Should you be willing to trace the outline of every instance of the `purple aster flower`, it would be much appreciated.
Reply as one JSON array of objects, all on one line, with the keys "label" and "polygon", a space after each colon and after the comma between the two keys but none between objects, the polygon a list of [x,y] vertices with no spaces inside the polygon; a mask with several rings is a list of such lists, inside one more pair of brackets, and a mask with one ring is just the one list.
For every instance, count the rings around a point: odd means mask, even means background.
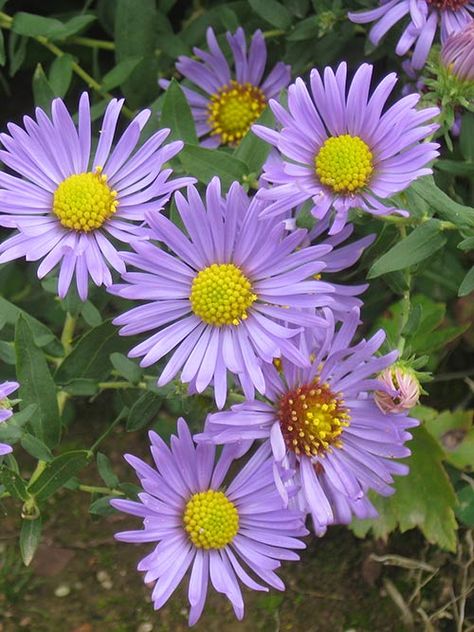
[{"label": "purple aster flower", "polygon": [[263,177],[275,186],[259,191],[257,196],[272,203],[264,209],[264,215],[277,216],[311,199],[314,204],[312,211],[317,218],[324,218],[334,207],[335,219],[329,234],[337,233],[345,225],[350,208],[359,208],[375,215],[395,213],[407,215],[406,211],[384,205],[381,201],[405,189],[415,179],[433,171],[425,165],[438,156],[438,143],[422,142],[438,128],[438,124],[424,124],[440,112],[436,107],[415,110],[420,95],[407,95],[382,113],[387,100],[397,80],[396,74],[392,73],[383,79],[369,98],[373,66],[364,64],[358,69],[346,94],[347,64],[341,62],[335,73],[328,66],[324,72],[324,80],[314,68],[310,77],[312,98],[301,77],[288,88],[288,111],[275,101],[270,101],[270,106],[282,128],[279,132],[259,125],[253,125],[253,132],[279,149],[285,161],[282,166],[269,162]]},{"label": "purple aster flower", "polygon": [[[13,413],[11,409],[11,405],[8,399],[8,396],[19,388],[19,384],[16,382],[4,382],[0,384],[0,423],[5,421],[11,417]],[[11,452],[12,452],[12,447],[6,444],[0,443],[0,456],[2,456]]]},{"label": "purple aster flower", "polygon": [[[282,362],[279,370],[271,364],[266,367],[268,387],[265,401],[249,401],[233,406],[231,410],[209,415],[203,435],[196,435],[196,440],[223,444],[242,441],[269,439],[274,457],[276,483],[284,499],[311,513],[316,533],[321,535],[329,524],[350,522],[353,514],[361,518],[373,517],[375,512],[365,493],[371,488],[384,496],[392,493],[393,474],[402,475],[408,473],[408,466],[392,459],[410,455],[410,450],[403,444],[412,437],[406,430],[419,424],[402,412],[398,414],[383,414],[374,401],[373,391],[387,390],[386,385],[371,377],[394,362],[397,352],[378,357],[373,356],[385,338],[383,331],[350,347],[359,319],[359,311],[355,308],[337,332],[331,310],[324,310],[331,325],[325,332],[320,332],[316,346],[306,346],[308,355],[312,349],[314,359],[310,368],[301,369],[286,361]],[[293,480],[285,482],[285,475],[294,471]],[[296,498],[291,497],[296,488]]]},{"label": "purple aster flower", "polygon": [[[117,540],[135,543],[152,542],[156,544],[154,550],[139,562],[138,570],[146,572],[144,579],[145,583],[156,582],[151,596],[156,610],[161,608],[178,586],[189,568],[188,598],[190,605],[189,624],[193,625],[200,617],[205,604],[209,580],[216,591],[225,594],[231,602],[237,618],[243,619],[244,604],[238,579],[251,590],[268,591],[268,586],[284,591],[284,584],[274,571],[281,566],[280,560],[298,560],[299,556],[292,550],[306,547],[297,537],[308,534],[303,524],[304,513],[285,509],[274,485],[269,447],[262,446],[226,487],[223,483],[230,465],[237,454],[235,448],[226,447],[215,465],[215,446],[207,445],[195,446],[185,421],[178,420],[178,436],[172,436],[170,449],[154,431],[149,433],[155,469],[132,455],[124,456],[136,472],[144,491],[139,494],[139,502],[117,499],[110,502],[116,509],[143,518],[144,530],[116,533]],[[246,566],[263,584],[256,581],[249,575]]]},{"label": "purple aster flower", "polygon": [[9,133],[0,133],[0,140],[5,149],[0,151],[0,160],[19,176],[0,172],[0,226],[15,228],[19,231],[0,245],[0,264],[24,256],[29,262],[42,259],[37,275],[42,278],[60,263],[58,290],[60,297],[65,297],[74,275],[81,300],[87,299],[89,275],[96,285],[109,285],[112,281],[109,267],[124,273],[125,267],[111,239],[127,243],[140,233],[145,211],[152,209],[158,211],[176,189],[195,180],[188,177],[167,182],[172,170],[162,170],[162,165],[180,151],[183,142],[174,142],[160,148],[170,130],[161,130],[152,135],[141,148],[131,156],[139,140],[141,131],[150,116],[149,109],[139,113],[127,127],[113,150],[112,145],[123,100],[112,99],[106,110],[95,154],[91,160],[91,124],[89,100],[86,92],[80,97],[77,129],[61,98],[53,100],[51,121],[40,107],[36,109],[36,120],[26,116],[23,120],[25,130],[15,124],[8,124]]},{"label": "purple aster flower", "polygon": [[464,29],[451,35],[444,44],[441,50],[441,59],[442,63],[448,70],[453,75],[459,80],[463,82],[474,82],[474,20],[471,20]]},{"label": "purple aster flower", "polygon": [[[266,46],[262,32],[258,30],[253,34],[248,53],[244,30],[239,27],[235,34],[227,33],[226,37],[231,49],[236,70],[232,71],[218,43],[212,27],[207,29],[208,52],[195,48],[193,52],[202,62],[181,55],[176,66],[179,72],[197,86],[202,92],[183,87],[184,92],[192,111],[198,137],[204,138],[203,145],[216,148],[219,144],[237,145],[265,108],[269,99],[278,95],[281,90],[287,87],[290,80],[290,66],[278,62],[263,82],[263,78],[267,57]],[[170,82],[166,80],[160,80],[160,86],[166,89]]]},{"label": "purple aster flower", "polygon": [[415,68],[422,68],[426,61],[435,37],[439,24],[441,24],[441,42],[445,41],[450,35],[459,31],[473,19],[474,9],[474,0],[380,0],[379,7],[367,11],[347,13],[350,20],[356,23],[376,22],[369,32],[370,41],[377,46],[386,33],[398,22],[408,16],[409,21],[396,47],[397,54],[404,55],[414,45],[412,61]]},{"label": "purple aster flower", "polygon": [[[191,384],[192,391],[202,392],[213,380],[215,398],[219,407],[224,406],[227,390],[227,370],[237,376],[247,396],[254,397],[254,388],[263,393],[266,387],[261,362],[271,362],[274,357],[285,356],[297,364],[308,365],[308,360],[291,340],[305,327],[326,327],[326,321],[315,313],[315,308],[331,305],[342,311],[346,308],[347,296],[337,297],[333,284],[313,278],[327,266],[322,259],[333,247],[328,244],[300,248],[307,231],[300,229],[287,234],[282,223],[259,219],[260,201],[250,198],[236,181],[223,200],[219,179],[215,177],[207,187],[205,206],[194,186],[188,187],[188,200],[179,191],[175,196],[176,206],[187,234],[161,214],[147,214],[151,237],[169,248],[170,253],[152,243],[141,241],[133,243],[134,253],[122,253],[124,261],[139,271],[122,274],[125,283],[113,286],[110,291],[124,298],[147,302],[115,318],[114,323],[122,327],[121,335],[133,335],[145,332],[155,332],[130,351],[130,357],[144,356],[140,366],[153,365],[174,349],[158,380],[159,387],[165,385],[181,371],[181,381]],[[295,325],[292,330],[283,323]]]}]

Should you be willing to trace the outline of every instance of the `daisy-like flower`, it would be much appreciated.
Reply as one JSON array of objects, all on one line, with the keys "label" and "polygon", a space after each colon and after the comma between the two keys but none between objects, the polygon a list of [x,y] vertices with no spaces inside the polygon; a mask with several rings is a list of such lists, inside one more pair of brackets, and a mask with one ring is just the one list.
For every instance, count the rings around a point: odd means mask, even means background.
[{"label": "daisy-like flower", "polygon": [[391,29],[393,25],[407,17],[409,21],[398,42],[396,49],[397,54],[404,55],[414,46],[412,61],[414,68],[418,69],[422,68],[426,61],[440,24],[441,26],[441,42],[445,41],[450,35],[461,30],[473,19],[474,11],[474,0],[380,0],[377,8],[360,12],[348,12],[348,18],[355,23],[363,23],[376,22],[369,32],[369,39],[374,45],[378,45],[386,33]]},{"label": "daisy-like flower", "polygon": [[152,135],[139,150],[132,154],[139,140],[141,131],[150,116],[149,109],[139,113],[128,126],[113,150],[112,145],[123,100],[112,99],[106,110],[95,154],[91,159],[91,123],[89,99],[86,92],[80,97],[77,129],[61,98],[53,100],[51,121],[40,107],[36,109],[36,121],[26,115],[23,120],[25,130],[13,123],[8,124],[8,133],[0,133],[0,141],[4,148],[0,153],[0,159],[15,175],[0,172],[0,226],[18,229],[15,234],[0,244],[0,264],[23,256],[29,261],[42,260],[37,272],[41,279],[60,263],[58,291],[60,297],[65,297],[74,275],[80,299],[87,299],[89,275],[96,285],[109,285],[112,281],[109,267],[124,273],[125,267],[111,239],[127,243],[140,233],[145,211],[152,209],[157,212],[175,190],[194,181],[191,177],[167,181],[173,170],[161,167],[181,150],[183,142],[174,142],[160,148],[170,130],[161,130]]},{"label": "daisy-like flower", "polygon": [[[124,298],[147,302],[115,318],[114,323],[122,327],[120,333],[125,336],[154,331],[151,336],[131,350],[130,357],[142,357],[141,366],[150,367],[175,348],[157,383],[161,387],[181,372],[181,381],[191,384],[192,391],[202,392],[213,380],[215,398],[219,408],[224,405],[227,392],[227,370],[237,376],[247,396],[254,397],[254,388],[263,393],[266,387],[261,362],[271,362],[273,358],[284,356],[303,366],[309,362],[291,339],[305,327],[326,327],[326,321],[315,313],[315,308],[330,305],[345,310],[347,296],[338,301],[333,284],[314,278],[327,266],[322,259],[333,247],[328,244],[299,248],[307,233],[301,229],[286,234],[283,223],[259,219],[261,203],[249,198],[239,183],[234,183],[223,200],[219,179],[215,177],[207,187],[205,206],[194,186],[188,187],[188,200],[179,192],[175,196],[176,206],[187,234],[161,214],[147,214],[151,237],[168,247],[171,252],[146,241],[133,242],[134,253],[121,253],[125,262],[139,271],[122,274],[125,283],[110,287],[110,291]],[[296,327],[290,329],[283,324],[288,322]]]},{"label": "daisy-like flower", "polygon": [[402,98],[383,113],[386,102],[397,80],[395,73],[386,76],[369,97],[373,66],[364,64],[358,69],[346,94],[347,64],[341,62],[335,73],[328,66],[324,72],[324,80],[314,68],[310,75],[311,97],[301,77],[288,88],[288,111],[275,101],[270,101],[270,106],[282,128],[279,132],[260,125],[253,125],[253,132],[276,147],[285,161],[280,167],[273,161],[267,164],[263,177],[275,186],[259,190],[258,197],[271,202],[263,211],[266,216],[280,215],[312,198],[314,205],[312,212],[318,218],[324,218],[334,207],[335,219],[329,234],[337,233],[345,225],[350,208],[359,208],[375,215],[393,213],[408,214],[402,210],[386,206],[380,201],[403,190],[419,177],[433,172],[426,165],[438,156],[438,143],[424,142],[439,126],[428,122],[440,112],[437,108],[414,109],[420,97],[414,94]]},{"label": "daisy-like flower", "polygon": [[[196,125],[197,136],[204,139],[202,144],[209,147],[216,147],[221,144],[236,145],[246,134],[251,126],[262,113],[271,97],[277,96],[282,89],[286,88],[290,80],[290,66],[278,62],[264,81],[263,77],[267,58],[266,46],[262,32],[258,30],[253,34],[248,53],[244,31],[241,27],[233,34],[227,32],[226,36],[234,59],[234,70],[232,70],[221,49],[212,28],[208,28],[207,33],[208,52],[194,47],[193,52],[201,61],[182,56],[178,60],[176,67],[180,73],[198,87],[202,93],[183,86],[184,93],[189,103]],[[160,80],[160,86],[166,89],[170,82],[166,80]]]},{"label": "daisy-like flower", "polygon": [[[8,396],[19,388],[19,384],[16,382],[10,382],[6,382],[0,383],[0,423],[5,421],[10,418],[13,414]],[[12,452],[12,447],[7,444],[0,443],[0,457],[11,452]]]},{"label": "daisy-like flower", "polygon": [[[397,351],[378,357],[373,356],[386,337],[381,330],[368,341],[364,340],[350,347],[359,319],[359,311],[355,308],[337,332],[333,321],[313,351],[314,359],[309,369],[301,369],[283,360],[279,371],[271,364],[266,369],[268,385],[266,401],[249,401],[233,406],[231,410],[210,415],[206,421],[205,432],[196,436],[195,440],[220,444],[268,439],[271,445],[275,462],[275,480],[283,498],[296,503],[312,515],[315,532],[322,535],[329,524],[350,522],[353,514],[361,518],[373,517],[374,509],[366,497],[367,490],[372,489],[383,495],[392,494],[392,475],[408,473],[408,466],[392,459],[409,456],[410,450],[403,444],[412,437],[406,430],[419,423],[403,414],[383,414],[374,402],[373,390],[388,390],[385,385],[372,377],[395,360]],[[289,472],[295,472],[290,486],[298,490],[296,499],[291,498],[285,478]],[[325,310],[329,322],[333,318],[330,310]]]},{"label": "daisy-like flower", "polygon": [[[145,583],[156,582],[151,596],[156,610],[161,608],[171,596],[189,569],[188,597],[190,605],[189,624],[193,625],[200,617],[205,604],[209,581],[217,592],[224,593],[231,602],[237,618],[243,619],[244,604],[238,579],[251,590],[268,591],[268,586],[284,591],[284,584],[275,572],[283,560],[298,560],[299,556],[292,550],[306,547],[297,537],[308,534],[303,524],[304,513],[285,509],[274,485],[270,450],[263,445],[226,487],[223,483],[230,465],[237,454],[234,448],[226,448],[215,465],[215,446],[195,446],[185,421],[181,418],[178,422],[178,435],[171,438],[170,449],[155,432],[150,432],[151,450],[156,468],[131,455],[124,456],[136,472],[144,491],[139,494],[139,502],[112,499],[111,504],[118,510],[143,518],[144,530],[116,533],[117,540],[135,543],[151,542],[156,544],[154,550],[139,562],[138,570],[146,572],[144,579]],[[256,582],[247,570],[264,583]]]}]

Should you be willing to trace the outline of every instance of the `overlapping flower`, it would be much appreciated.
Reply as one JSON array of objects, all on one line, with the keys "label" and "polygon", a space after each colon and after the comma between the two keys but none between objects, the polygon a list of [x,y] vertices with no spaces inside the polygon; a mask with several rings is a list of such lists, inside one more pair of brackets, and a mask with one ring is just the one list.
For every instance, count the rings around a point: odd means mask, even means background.
[{"label": "overlapping flower", "polygon": [[4,148],[0,153],[0,160],[17,175],[0,172],[0,226],[17,229],[14,235],[0,244],[0,263],[24,257],[30,262],[42,259],[37,275],[42,278],[60,264],[58,290],[60,298],[65,296],[74,277],[81,300],[87,299],[89,276],[96,285],[112,283],[109,267],[121,273],[126,270],[112,240],[126,243],[140,236],[146,210],[157,212],[167,202],[172,192],[195,180],[189,177],[169,180],[172,169],[163,169],[163,165],[180,151],[184,143],[177,141],[161,147],[170,131],[165,129],[155,133],[132,155],[151,112],[147,110],[140,112],[128,126],[112,150],[113,141],[123,100],[112,99],[106,110],[96,150],[91,159],[91,117],[88,94],[83,92],[79,102],[78,123],[76,127],[62,100],[53,99],[51,121],[40,107],[36,109],[36,120],[24,116],[24,129],[12,122],[8,126],[9,133],[0,133],[0,141]]},{"label": "overlapping flower", "polygon": [[[292,550],[306,548],[298,538],[306,534],[302,512],[285,509],[273,482],[272,464],[269,447],[262,446],[230,483],[223,485],[231,463],[238,454],[235,448],[226,449],[215,464],[215,447],[210,445],[195,446],[185,421],[181,418],[178,422],[178,436],[172,436],[170,449],[156,433],[150,431],[151,449],[155,468],[130,454],[125,457],[136,472],[142,488],[138,502],[119,499],[110,501],[115,508],[143,519],[143,530],[116,533],[117,540],[134,543],[155,542],[154,550],[139,562],[138,570],[145,571],[144,582],[156,582],[151,596],[156,610],[163,606],[191,568],[187,595],[190,603],[189,624],[193,625],[200,617],[205,604],[209,583],[230,600],[237,618],[241,619],[245,611],[239,581],[252,590],[267,591],[269,586],[283,591],[284,585],[275,572],[283,560],[298,560],[299,556]],[[248,570],[260,580],[253,579]]]},{"label": "overlapping flower", "polygon": [[[200,91],[194,90],[184,86],[182,88],[191,108],[198,137],[203,139],[202,144],[209,147],[216,147],[220,144],[234,145],[239,143],[266,107],[269,99],[278,95],[281,90],[287,87],[290,80],[290,67],[279,61],[265,79],[263,79],[267,56],[266,44],[260,29],[253,34],[248,53],[245,34],[242,28],[238,28],[235,34],[227,33],[226,37],[232,52],[235,69],[231,68],[218,43],[213,28],[208,28],[207,33],[208,52],[197,48],[193,49],[195,56],[202,61],[184,56],[179,57],[176,67],[182,75],[193,83]],[[169,85],[169,81],[160,79],[160,84],[164,89]]]},{"label": "overlapping flower", "polygon": [[[10,418],[13,414],[10,403],[8,399],[8,396],[19,388],[19,384],[16,382],[11,382],[7,381],[7,382],[0,383],[0,423],[4,422]],[[0,443],[0,457],[13,451],[12,448],[9,444]]]}]

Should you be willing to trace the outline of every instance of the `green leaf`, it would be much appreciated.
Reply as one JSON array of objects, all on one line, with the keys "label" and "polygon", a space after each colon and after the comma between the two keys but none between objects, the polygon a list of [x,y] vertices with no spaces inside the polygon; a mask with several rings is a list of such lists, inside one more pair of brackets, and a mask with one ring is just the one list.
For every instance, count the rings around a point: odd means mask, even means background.
[{"label": "green leaf", "polygon": [[440,217],[455,224],[461,231],[471,231],[474,227],[474,208],[462,205],[454,201],[440,189],[436,185],[432,176],[426,176],[415,181],[410,188],[426,201],[431,208]]},{"label": "green leaf", "polygon": [[81,310],[81,314],[87,324],[91,327],[95,327],[99,325],[103,322],[102,316],[100,312],[93,304],[90,300],[85,301],[87,302],[82,303]]},{"label": "green leaf", "polygon": [[56,96],[45,74],[41,64],[38,64],[33,75],[32,85],[35,104],[40,107],[46,112],[50,111],[51,102]]},{"label": "green leaf", "polygon": [[461,128],[462,133],[460,134],[459,143],[460,150],[464,158],[467,162],[474,163],[474,113],[470,112],[465,112],[462,117]]},{"label": "green leaf", "polygon": [[90,397],[96,395],[99,391],[99,387],[97,381],[93,379],[79,378],[77,379],[72,379],[64,386],[64,390],[69,394],[73,396],[77,396]]},{"label": "green leaf", "polygon": [[154,393],[147,391],[133,405],[130,410],[126,425],[126,430],[130,432],[141,429],[143,427],[153,422],[162,407],[162,399]]},{"label": "green leaf", "polygon": [[59,20],[25,12],[16,12],[13,18],[12,29],[15,34],[31,37],[43,36],[51,40],[64,39],[77,33],[94,21],[96,16],[86,14],[73,17],[68,21],[64,23]]},{"label": "green leaf", "polygon": [[100,476],[106,485],[110,488],[115,488],[119,484],[119,480],[113,471],[110,461],[106,455],[98,451],[96,458],[98,471]]},{"label": "green leaf", "polygon": [[427,431],[434,437],[445,454],[446,461],[455,467],[461,470],[472,467],[474,463],[474,437],[473,414],[473,410],[467,410],[445,411],[439,412],[433,409],[425,407],[417,407],[416,414],[419,418],[423,420]]},{"label": "green leaf", "polygon": [[26,484],[18,473],[8,468],[2,468],[0,471],[0,481],[12,497],[25,501],[29,498]]},{"label": "green leaf", "polygon": [[29,454],[35,458],[42,461],[49,462],[53,460],[53,456],[48,446],[43,442],[36,437],[28,433],[24,433],[22,437],[20,442],[24,450]]},{"label": "green leaf", "polygon": [[8,57],[10,62],[9,67],[9,73],[12,78],[21,67],[25,61],[28,43],[28,38],[20,36],[13,32],[12,32],[9,38],[8,47]]},{"label": "green leaf", "polygon": [[320,30],[319,17],[317,16],[312,16],[298,23],[295,28],[288,37],[288,41],[303,41],[319,37],[319,28]]},{"label": "green leaf", "polygon": [[63,56],[55,58],[51,65],[49,72],[49,84],[55,96],[63,98],[66,94],[72,81],[73,68],[72,68],[74,60],[72,56],[68,54],[61,55]]},{"label": "green leaf", "polygon": [[292,17],[289,11],[281,4],[275,0],[249,0],[249,4],[256,13],[274,27],[284,30],[288,29],[291,25],[292,21]]},{"label": "green leaf", "polygon": [[127,380],[132,383],[137,383],[141,381],[142,371],[136,362],[119,353],[111,353],[110,360],[113,366],[118,373]]},{"label": "green leaf", "polygon": [[[268,143],[259,138],[250,129],[238,146],[234,153],[234,157],[240,160],[246,164],[249,173],[259,174],[260,171],[270,151],[271,147]],[[274,117],[269,107],[266,107],[256,122],[257,123],[271,128],[274,124]]]},{"label": "green leaf", "polygon": [[110,91],[123,83],[131,74],[134,71],[138,64],[143,58],[138,56],[136,57],[129,57],[124,59],[120,62],[102,78],[102,88],[106,91]]},{"label": "green leaf", "polygon": [[0,30],[0,66],[4,66],[6,61],[5,46],[3,32],[4,31]]},{"label": "green leaf", "polygon": [[41,502],[48,498],[87,465],[90,456],[88,451],[84,450],[75,450],[63,454],[55,458],[49,463],[41,474],[28,488],[28,492]]},{"label": "green leaf", "polygon": [[179,158],[185,170],[191,173],[206,185],[214,176],[218,176],[221,181],[223,189],[227,189],[235,181],[241,181],[244,176],[248,174],[247,165],[243,162],[223,151],[191,145],[185,145],[183,149],[179,154]]},{"label": "green leaf", "polygon": [[462,490],[458,492],[458,505],[456,509],[456,514],[459,520],[467,526],[472,528],[474,525],[474,488],[470,485],[466,485]]},{"label": "green leaf", "polygon": [[376,520],[355,520],[351,527],[356,534],[362,538],[370,529],[376,537],[384,538],[398,526],[402,533],[418,526],[428,541],[450,551],[454,551],[456,547],[456,522],[454,512],[456,497],[442,462],[444,455],[442,450],[423,426],[412,430],[413,440],[408,444],[413,453],[408,462],[410,469],[408,476],[397,477],[394,486],[396,490],[394,495],[386,498],[370,495],[371,499],[381,516]]},{"label": "green leaf", "polygon": [[117,330],[109,320],[89,331],[80,339],[72,351],[67,357],[56,372],[55,377],[58,384],[66,384],[72,380],[80,378],[101,381],[105,379],[110,373],[111,368],[110,355],[114,352],[129,350],[130,342],[119,336]]},{"label": "green leaf", "polygon": [[19,540],[21,556],[25,566],[29,566],[33,558],[37,548],[40,542],[42,525],[40,516],[34,520],[23,520],[20,533],[20,540]]},{"label": "green leaf", "polygon": [[467,273],[462,282],[459,288],[458,295],[459,297],[465,296],[471,293],[474,289],[474,265]]},{"label": "green leaf", "polygon": [[165,95],[161,113],[160,124],[161,128],[171,128],[170,140],[181,140],[192,145],[197,145],[198,143],[195,126],[190,107],[182,90],[177,81],[173,79],[167,89]]},{"label": "green leaf", "polygon": [[15,351],[13,345],[9,342],[4,341],[0,341],[0,360],[7,364],[14,365],[16,362],[16,358]]},{"label": "green leaf", "polygon": [[61,430],[61,422],[57,403],[56,388],[43,353],[36,345],[30,326],[24,318],[20,315],[15,332],[15,346],[17,358],[17,377],[20,384],[19,396],[21,400],[20,406],[21,410],[32,404],[37,404],[38,409],[29,423],[34,435],[50,447],[56,446],[59,442]]},{"label": "green leaf", "polygon": [[110,505],[110,500],[116,498],[116,496],[108,495],[106,496],[102,496],[93,501],[89,507],[89,512],[94,515],[105,516],[113,514],[116,510]]},{"label": "green leaf", "polygon": [[116,5],[115,18],[114,39],[116,46],[116,61],[119,63],[128,58],[142,57],[142,59],[121,87],[130,107],[135,108],[146,105],[153,101],[158,94],[158,85],[156,80],[149,79],[158,76],[158,59],[154,52],[158,47],[158,40],[156,27],[158,16],[155,0],[117,0]]},{"label": "green leaf", "polygon": [[445,245],[446,238],[441,231],[441,226],[439,221],[432,219],[413,230],[406,238],[395,244],[392,248],[373,264],[368,273],[367,278],[374,278],[390,272],[404,269],[423,261]]}]

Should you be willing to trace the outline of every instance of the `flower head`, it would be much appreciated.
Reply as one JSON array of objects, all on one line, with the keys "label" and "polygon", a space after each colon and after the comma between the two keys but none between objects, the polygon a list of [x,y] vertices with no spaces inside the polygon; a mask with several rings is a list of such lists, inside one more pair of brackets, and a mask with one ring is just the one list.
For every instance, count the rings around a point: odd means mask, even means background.
[{"label": "flower head", "polygon": [[[11,405],[8,399],[8,396],[19,388],[19,384],[16,382],[4,382],[0,384],[0,423],[5,421],[10,418],[13,414],[11,409]],[[6,444],[0,443],[0,456],[2,456],[11,452],[12,452],[12,447]]]},{"label": "flower head", "polygon": [[345,225],[350,208],[359,208],[375,215],[398,212],[406,215],[405,211],[385,206],[380,200],[392,196],[408,187],[413,180],[432,171],[426,165],[438,155],[438,143],[422,142],[438,128],[437,124],[425,124],[440,112],[437,108],[415,109],[420,95],[407,95],[382,113],[387,100],[397,80],[394,72],[384,78],[369,99],[369,94],[373,67],[365,63],[358,69],[347,92],[347,65],[341,62],[335,73],[329,68],[325,68],[323,80],[315,69],[311,73],[311,96],[302,79],[298,78],[288,89],[288,111],[275,101],[269,103],[282,128],[279,132],[259,125],[252,126],[256,134],[279,149],[284,163],[279,166],[273,161],[268,163],[263,177],[275,186],[259,190],[258,197],[272,203],[264,209],[264,215],[280,215],[309,200],[314,201],[313,214],[318,218],[323,218],[334,208],[336,217],[329,233],[336,233]]},{"label": "flower head", "polygon": [[[265,108],[270,98],[279,94],[280,90],[286,88],[290,80],[290,67],[279,61],[263,82],[267,55],[266,46],[262,33],[259,29],[253,35],[248,53],[244,31],[241,27],[233,34],[227,32],[226,37],[232,52],[235,68],[232,70],[221,49],[212,28],[207,29],[207,43],[209,52],[194,48],[193,52],[201,61],[182,56],[178,60],[176,66],[180,73],[199,88],[200,92],[184,87],[184,92],[191,108],[196,125],[198,137],[204,138],[203,144],[213,148],[221,144],[237,145]],[[168,80],[160,80],[160,85],[165,89],[169,84]]]},{"label": "flower head", "polygon": [[[347,309],[347,296],[337,299],[335,287],[330,283],[314,278],[327,266],[322,259],[333,247],[329,244],[299,248],[306,236],[306,231],[300,229],[287,234],[282,223],[259,219],[260,202],[250,199],[238,183],[233,184],[225,198],[221,196],[220,181],[215,177],[207,187],[205,206],[194,186],[188,188],[188,199],[178,192],[174,199],[184,227],[183,231],[161,214],[147,214],[150,239],[162,242],[170,252],[152,243],[141,241],[133,243],[134,253],[122,253],[124,261],[139,271],[123,273],[124,283],[112,287],[110,291],[124,298],[144,300],[145,304],[134,308],[115,319],[114,323],[121,326],[122,336],[154,331],[151,336],[131,350],[130,357],[144,356],[141,365],[150,367],[174,349],[159,378],[158,385],[163,386],[181,371],[181,381],[190,383],[193,390],[201,392],[213,381],[216,401],[220,407],[225,403],[227,389],[227,370],[237,376],[248,396],[253,397],[254,388],[263,393],[266,387],[261,364],[281,356],[291,358],[296,364],[309,363],[292,340],[302,328],[326,326],[325,320],[314,312],[316,307],[331,305],[338,309]],[[284,323],[295,325],[293,329],[285,328]]]},{"label": "flower head", "polygon": [[89,276],[97,286],[112,283],[109,267],[124,273],[125,267],[111,239],[126,243],[140,235],[145,211],[152,209],[157,212],[176,189],[193,181],[190,177],[168,181],[172,169],[162,169],[163,164],[180,151],[182,142],[174,142],[160,148],[170,130],[160,130],[154,134],[132,155],[139,140],[141,131],[150,116],[150,111],[146,110],[138,114],[129,125],[113,150],[112,145],[123,100],[112,99],[106,110],[95,155],[91,158],[91,120],[88,94],[84,92],[80,98],[77,129],[61,98],[53,100],[51,121],[40,107],[36,109],[36,120],[24,116],[24,129],[14,124],[8,124],[8,133],[0,134],[0,141],[4,148],[0,153],[0,160],[17,175],[0,173],[0,226],[18,229],[14,235],[0,244],[0,263],[23,257],[30,261],[42,260],[37,275],[42,278],[60,263],[58,290],[60,296],[65,297],[74,275],[80,299],[87,299]]},{"label": "flower head", "polygon": [[374,398],[376,403],[382,412],[387,413],[402,413],[411,409],[417,404],[420,396],[421,390],[420,384],[414,371],[408,367],[400,363],[397,363],[385,369],[379,374],[378,378],[387,388],[387,390],[375,391]]},{"label": "flower head", "polygon": [[410,455],[404,443],[412,437],[406,430],[419,423],[403,414],[381,413],[374,401],[373,391],[385,388],[383,384],[371,377],[393,362],[397,352],[378,357],[373,356],[383,342],[384,334],[380,331],[367,341],[363,340],[354,346],[350,346],[359,320],[359,311],[354,309],[339,330],[335,331],[332,312],[325,310],[331,325],[310,347],[303,341],[309,355],[312,350],[314,359],[310,368],[300,368],[284,360],[279,370],[271,364],[265,368],[270,386],[265,401],[250,401],[233,406],[231,410],[210,415],[203,434],[195,436],[197,440],[221,444],[266,439],[270,441],[276,466],[274,470],[277,485],[286,501],[311,513],[316,533],[321,535],[329,524],[350,522],[353,514],[361,518],[374,517],[374,509],[365,495],[370,488],[383,495],[392,494],[393,474],[407,474],[408,467],[392,459]]},{"label": "flower head", "polygon": [[466,24],[472,21],[474,13],[474,0],[380,0],[378,8],[360,12],[349,12],[348,16],[354,23],[361,23],[376,22],[368,35],[373,45],[377,45],[394,24],[408,17],[408,24],[404,30],[396,48],[397,54],[404,55],[414,45],[412,61],[414,68],[419,69],[425,64],[436,34],[439,25],[441,25],[441,42],[444,43],[449,36],[462,30]]},{"label": "flower head", "polygon": [[[209,580],[216,591],[225,594],[231,602],[237,617],[241,619],[244,613],[244,604],[238,580],[253,590],[268,591],[268,586],[284,591],[284,584],[274,571],[281,565],[280,560],[298,560],[298,556],[292,549],[304,549],[304,544],[296,538],[307,533],[303,525],[303,514],[285,509],[273,482],[272,465],[269,448],[263,445],[226,487],[223,483],[231,463],[238,454],[234,447],[226,447],[215,465],[215,446],[195,446],[184,419],[178,420],[178,436],[172,436],[170,449],[156,433],[150,431],[151,449],[155,468],[131,455],[124,456],[138,475],[143,492],[139,493],[139,502],[112,499],[111,504],[118,510],[143,518],[144,530],[116,533],[117,540],[136,543],[152,542],[156,545],[153,551],[139,562],[138,570],[146,572],[144,582],[156,582],[151,596],[156,610],[167,601],[191,567],[187,596],[191,606],[188,622],[192,625],[200,618],[205,604]],[[251,578],[244,566],[262,580],[263,584]]]},{"label": "flower head", "polygon": [[452,75],[462,82],[474,82],[474,19],[466,25],[464,29],[451,35],[444,44],[441,50],[441,62]]}]

